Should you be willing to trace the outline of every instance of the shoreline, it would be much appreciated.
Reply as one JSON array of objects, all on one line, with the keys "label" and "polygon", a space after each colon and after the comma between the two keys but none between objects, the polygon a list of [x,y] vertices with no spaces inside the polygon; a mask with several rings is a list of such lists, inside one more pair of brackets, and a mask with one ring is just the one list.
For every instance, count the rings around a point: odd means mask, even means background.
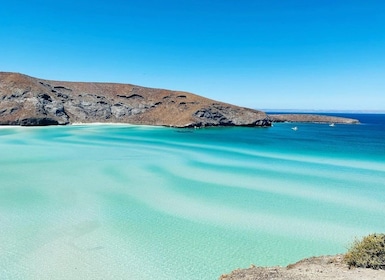
[{"label": "shoreline", "polygon": [[253,265],[248,268],[234,270],[228,274],[224,274],[219,277],[219,280],[279,280],[316,280],[329,279],[352,280],[359,280],[363,279],[370,280],[374,280],[385,279],[385,270],[377,270],[369,268],[350,268],[343,260],[344,254],[339,254],[337,255],[330,255],[306,258],[285,267],[278,266],[266,267],[260,267]]}]

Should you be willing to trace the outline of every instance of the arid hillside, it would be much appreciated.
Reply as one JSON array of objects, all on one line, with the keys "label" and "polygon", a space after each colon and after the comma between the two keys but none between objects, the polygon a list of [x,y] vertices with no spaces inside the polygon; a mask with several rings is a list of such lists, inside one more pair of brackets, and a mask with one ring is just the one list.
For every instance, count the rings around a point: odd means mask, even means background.
[{"label": "arid hillside", "polygon": [[0,125],[63,125],[77,123],[122,123],[180,127],[225,126],[271,126],[271,121],[265,113],[260,111],[236,106],[208,99],[191,93],[142,87],[128,84],[100,83],[70,82],[52,81],[39,79],[16,73],[0,72]]}]

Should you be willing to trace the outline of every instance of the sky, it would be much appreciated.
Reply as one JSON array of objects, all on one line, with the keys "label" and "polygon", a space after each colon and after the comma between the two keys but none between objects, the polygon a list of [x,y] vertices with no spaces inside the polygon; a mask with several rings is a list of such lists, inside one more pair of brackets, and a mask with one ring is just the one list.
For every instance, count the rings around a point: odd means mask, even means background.
[{"label": "sky", "polygon": [[126,83],[143,86],[185,91],[237,105],[258,109],[329,110],[385,110],[385,1],[381,0],[156,0],[134,1],[130,0],[14,0],[1,2],[0,11],[0,71],[17,72],[40,78],[53,80]]}]

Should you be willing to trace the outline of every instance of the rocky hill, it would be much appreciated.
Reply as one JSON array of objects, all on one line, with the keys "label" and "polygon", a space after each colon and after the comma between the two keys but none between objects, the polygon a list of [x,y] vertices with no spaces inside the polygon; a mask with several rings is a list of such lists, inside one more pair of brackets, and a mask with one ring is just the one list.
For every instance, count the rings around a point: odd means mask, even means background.
[{"label": "rocky hill", "polygon": [[16,73],[0,72],[0,125],[63,125],[77,123],[122,123],[182,127],[221,126],[271,126],[271,120],[264,112],[232,105],[208,99],[191,93],[142,87],[128,84],[100,83],[68,82],[52,81],[35,78]]}]

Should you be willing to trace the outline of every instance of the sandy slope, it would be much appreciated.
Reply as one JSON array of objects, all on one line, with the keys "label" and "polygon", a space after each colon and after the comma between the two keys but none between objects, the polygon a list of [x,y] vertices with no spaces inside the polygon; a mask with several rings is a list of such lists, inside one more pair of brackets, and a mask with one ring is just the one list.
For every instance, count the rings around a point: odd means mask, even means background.
[{"label": "sandy slope", "polygon": [[222,280],[233,280],[237,279],[252,280],[268,280],[272,279],[295,280],[335,279],[358,280],[385,279],[385,270],[376,270],[365,268],[349,268],[343,261],[343,255],[338,255],[334,256],[325,256],[308,258],[286,267],[257,267],[253,266],[247,269],[238,269],[233,271],[229,274],[222,275],[219,279]]}]

